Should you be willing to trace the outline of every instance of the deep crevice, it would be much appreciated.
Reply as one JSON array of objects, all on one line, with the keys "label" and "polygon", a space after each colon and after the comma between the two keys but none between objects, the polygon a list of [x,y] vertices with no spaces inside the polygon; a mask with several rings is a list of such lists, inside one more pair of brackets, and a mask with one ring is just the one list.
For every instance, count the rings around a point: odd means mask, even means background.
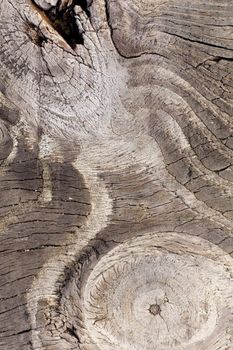
[{"label": "deep crevice", "polygon": [[54,29],[58,32],[72,49],[75,49],[76,45],[84,45],[84,31],[81,23],[79,19],[79,15],[75,13],[75,6],[80,6],[83,12],[85,12],[88,18],[90,18],[90,11],[89,9],[91,5],[92,1],[84,0],[73,0],[67,7],[62,0],[58,0],[57,5],[52,7],[48,10],[44,10],[40,8],[34,0],[32,0],[33,4],[38,8],[46,15]]},{"label": "deep crevice", "polygon": [[80,339],[76,332],[76,330],[74,326],[70,327],[72,328],[67,327],[66,332],[71,336],[76,338],[79,344],[80,343],[81,343]]},{"label": "deep crevice", "polygon": [[222,60],[228,61],[232,62],[233,61],[233,57],[227,57],[215,56],[217,57],[213,57],[212,60],[213,61],[217,63],[218,63]]}]

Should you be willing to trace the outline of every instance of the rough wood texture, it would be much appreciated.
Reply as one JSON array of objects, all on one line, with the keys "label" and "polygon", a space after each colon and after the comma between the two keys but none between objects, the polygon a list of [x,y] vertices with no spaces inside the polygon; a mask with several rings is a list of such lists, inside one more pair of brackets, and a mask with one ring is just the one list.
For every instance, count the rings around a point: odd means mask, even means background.
[{"label": "rough wood texture", "polygon": [[95,0],[91,1],[53,0],[1,0],[1,19],[0,177],[0,350],[233,350],[233,136],[233,3],[229,0]]}]

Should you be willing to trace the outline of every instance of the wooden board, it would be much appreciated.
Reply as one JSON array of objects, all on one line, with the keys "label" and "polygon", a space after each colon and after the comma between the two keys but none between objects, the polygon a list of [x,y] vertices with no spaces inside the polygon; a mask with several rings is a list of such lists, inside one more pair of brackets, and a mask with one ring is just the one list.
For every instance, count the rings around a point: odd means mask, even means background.
[{"label": "wooden board", "polygon": [[0,350],[233,350],[233,132],[233,3],[229,0],[92,0],[2,0],[1,4],[0,157]]}]

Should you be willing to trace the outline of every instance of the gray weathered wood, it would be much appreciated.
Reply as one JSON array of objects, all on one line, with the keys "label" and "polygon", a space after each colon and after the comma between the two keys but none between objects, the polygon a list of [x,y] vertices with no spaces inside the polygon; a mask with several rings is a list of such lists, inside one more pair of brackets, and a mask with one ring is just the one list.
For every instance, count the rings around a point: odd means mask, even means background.
[{"label": "gray weathered wood", "polygon": [[[81,1],[63,0],[1,0],[1,10],[0,181],[0,350],[233,350],[233,132],[233,3],[229,0],[105,0]],[[53,20],[53,6],[57,6],[63,18]],[[75,14],[76,23],[71,31],[72,18]]]}]

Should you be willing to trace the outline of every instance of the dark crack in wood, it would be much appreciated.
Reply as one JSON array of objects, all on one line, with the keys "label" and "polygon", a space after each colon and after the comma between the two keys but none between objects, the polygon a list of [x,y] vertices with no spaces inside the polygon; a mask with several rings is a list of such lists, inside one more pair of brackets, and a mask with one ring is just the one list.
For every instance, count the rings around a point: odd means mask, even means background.
[{"label": "dark crack in wood", "polygon": [[[48,10],[43,10],[40,8],[44,13],[50,21],[50,22],[53,27],[63,38],[72,49],[75,49],[76,45],[84,45],[84,31],[79,23],[79,16],[75,12],[75,6],[80,6],[83,12],[85,12],[88,18],[90,18],[90,9],[89,11],[90,3],[86,0],[72,0],[71,4],[67,4],[60,0],[59,0],[55,6],[51,6]],[[32,0],[33,4],[37,7],[39,7],[34,0]],[[41,35],[38,39],[40,45],[42,39]]]}]

